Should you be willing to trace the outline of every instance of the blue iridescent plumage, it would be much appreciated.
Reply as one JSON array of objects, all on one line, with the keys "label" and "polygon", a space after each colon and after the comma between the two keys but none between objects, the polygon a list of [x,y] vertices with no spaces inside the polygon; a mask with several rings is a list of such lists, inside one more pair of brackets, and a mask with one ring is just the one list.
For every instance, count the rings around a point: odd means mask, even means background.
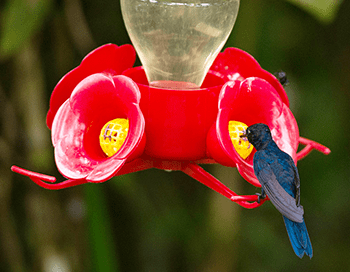
[{"label": "blue iridescent plumage", "polygon": [[267,194],[274,205],[282,214],[289,238],[294,251],[298,257],[302,258],[305,253],[311,258],[313,254],[311,242],[309,237],[303,217],[304,212],[303,208],[300,204],[300,183],[298,171],[291,157],[286,153],[280,150],[272,138],[270,130],[268,126],[264,124],[256,124],[247,128],[245,135],[242,137],[247,137],[249,141],[256,149],[253,162],[254,168],[254,172],[262,186],[262,192],[259,198],[263,198]]}]

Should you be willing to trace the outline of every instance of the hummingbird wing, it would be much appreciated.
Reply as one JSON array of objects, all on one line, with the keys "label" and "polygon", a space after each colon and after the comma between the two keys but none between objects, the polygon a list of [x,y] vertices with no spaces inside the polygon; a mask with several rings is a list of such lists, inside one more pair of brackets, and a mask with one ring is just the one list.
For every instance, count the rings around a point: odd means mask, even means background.
[{"label": "hummingbird wing", "polygon": [[300,206],[300,180],[297,168],[292,159],[291,157],[290,159],[290,163],[289,163],[293,169],[294,173],[294,177],[295,191],[295,195],[296,205],[299,206]]},{"label": "hummingbird wing", "polygon": [[280,213],[292,221],[300,223],[303,222],[303,217],[304,211],[301,205],[297,206],[296,199],[289,195],[285,190],[280,184],[277,179],[270,165],[267,163],[261,169],[258,173],[257,177],[263,188],[273,204]]}]

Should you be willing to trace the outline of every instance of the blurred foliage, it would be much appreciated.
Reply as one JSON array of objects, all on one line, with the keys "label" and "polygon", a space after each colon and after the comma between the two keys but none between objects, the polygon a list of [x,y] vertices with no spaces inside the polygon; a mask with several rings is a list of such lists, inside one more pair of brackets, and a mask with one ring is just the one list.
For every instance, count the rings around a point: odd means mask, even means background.
[{"label": "blurred foliage", "polygon": [[[286,88],[302,136],[318,141],[330,147],[333,152],[328,156],[314,152],[298,164],[302,185],[302,203],[306,211],[305,218],[314,249],[314,256],[311,261],[306,258],[301,260],[294,255],[280,215],[269,202],[257,209],[247,211],[181,173],[150,170],[115,178],[103,184],[80,186],[60,191],[50,191],[40,188],[28,179],[9,172],[12,164],[60,177],[54,163],[49,131],[44,124],[50,95],[55,85],[64,74],[76,66],[89,51],[105,43],[125,44],[130,43],[121,17],[119,1],[65,0],[7,0],[0,3],[0,157],[0,271],[263,271],[347,271],[350,266],[350,239],[348,233],[350,222],[350,211],[348,202],[350,161],[349,139],[350,59],[350,1],[318,1],[242,0],[237,23],[225,47],[235,46],[250,52],[263,67],[273,73],[282,69],[287,73],[290,83]],[[251,194],[259,191],[242,179],[234,169],[217,166],[205,167],[232,189],[242,194]]]},{"label": "blurred foliage", "polygon": [[21,0],[15,0],[11,1],[7,1],[7,3],[3,10],[1,21],[1,32],[2,36],[0,44],[0,56],[5,57],[15,54],[22,44],[24,43],[35,34],[35,32],[40,30],[46,18],[49,16],[53,1],[51,0],[25,1]]},{"label": "blurred foliage", "polygon": [[334,1],[326,0],[286,0],[296,5],[307,12],[308,12],[321,22],[326,23],[331,23],[335,18],[337,14],[339,8],[343,0],[332,0]]}]

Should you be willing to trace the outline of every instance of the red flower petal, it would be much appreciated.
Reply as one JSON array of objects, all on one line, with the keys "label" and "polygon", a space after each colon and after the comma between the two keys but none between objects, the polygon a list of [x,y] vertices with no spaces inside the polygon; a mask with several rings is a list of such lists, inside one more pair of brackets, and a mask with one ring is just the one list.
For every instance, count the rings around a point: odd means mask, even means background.
[{"label": "red flower petal", "polygon": [[226,81],[232,81],[237,80],[241,81],[249,77],[258,77],[264,79],[270,83],[275,89],[280,96],[283,103],[289,106],[289,101],[286,93],[284,89],[278,80],[272,74],[261,68],[259,64],[251,55],[244,51],[237,48],[227,48],[226,50],[218,55],[210,69],[214,73],[222,78]]},{"label": "red flower petal", "polygon": [[282,102],[280,96],[272,86],[266,81],[260,78],[250,77],[241,82],[238,81],[230,82],[223,86],[219,98],[219,108],[231,108],[230,115],[231,120],[235,120],[240,121],[248,125],[248,126],[254,124],[258,120],[263,123],[270,125],[268,122],[270,122],[281,114],[282,108]]},{"label": "red flower petal", "polygon": [[133,66],[136,58],[136,53],[134,49],[131,45],[124,45],[119,47],[113,44],[107,44],[96,49],[87,55],[83,60],[79,66],[68,73],[62,78],[56,86],[52,94],[50,102],[50,109],[47,115],[47,124],[49,128],[51,128],[53,120],[58,109],[70,96],[73,90],[79,82],[88,76],[95,73],[102,73],[113,75],[121,74],[125,70]]}]

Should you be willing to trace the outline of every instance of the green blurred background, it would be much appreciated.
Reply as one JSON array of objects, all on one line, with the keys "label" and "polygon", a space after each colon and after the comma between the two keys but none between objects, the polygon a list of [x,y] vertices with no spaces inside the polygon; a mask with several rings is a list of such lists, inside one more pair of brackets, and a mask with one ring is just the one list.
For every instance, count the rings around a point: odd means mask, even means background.
[{"label": "green blurred background", "polygon": [[[290,83],[286,88],[301,135],[327,145],[333,152],[327,156],[314,151],[298,164],[302,185],[302,203],[306,211],[305,218],[314,249],[314,258],[301,260],[293,253],[281,216],[269,202],[254,210],[244,209],[180,172],[167,173],[156,169],[114,178],[102,184],[89,184],[59,191],[45,190],[24,177],[13,173],[9,170],[12,164],[56,176],[63,181],[55,166],[49,131],[44,123],[52,90],[61,77],[76,66],[89,51],[106,43],[124,44],[130,42],[121,17],[119,0],[0,0],[0,256],[0,271],[250,271],[350,271],[349,147],[350,41],[350,1],[314,0],[305,1],[257,0],[241,0],[241,7],[235,27],[226,45],[241,48],[252,54],[265,69],[273,73],[282,69],[287,72]],[[253,194],[260,191],[242,179],[236,170],[219,166],[207,166],[206,169],[239,194]]]}]

